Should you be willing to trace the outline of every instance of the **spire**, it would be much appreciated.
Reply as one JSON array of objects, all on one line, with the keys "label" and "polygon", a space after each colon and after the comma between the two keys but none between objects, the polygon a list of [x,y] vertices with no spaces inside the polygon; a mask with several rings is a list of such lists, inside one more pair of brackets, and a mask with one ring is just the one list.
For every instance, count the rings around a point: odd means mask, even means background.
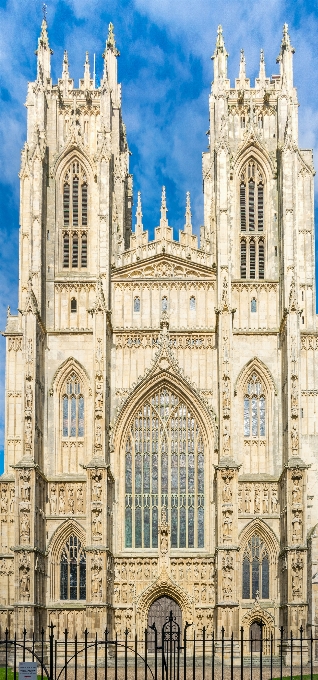
[{"label": "spire", "polygon": [[108,29],[108,35],[106,44],[106,48],[111,50],[115,55],[115,56],[119,56],[120,54],[116,46],[114,31],[114,26],[110,21]]},{"label": "spire", "polygon": [[217,34],[216,47],[212,59],[214,62],[214,82],[216,82],[219,77],[227,78],[227,62],[228,54],[225,47],[224,39],[223,34],[223,30],[221,25],[219,25],[217,30]]},{"label": "spire", "polygon": [[104,64],[103,80],[108,81],[110,88],[113,92],[115,99],[120,96],[117,79],[117,57],[121,54],[116,47],[114,32],[114,27],[112,23],[110,23],[108,29],[108,36],[106,42],[105,50],[103,54]]},{"label": "spire", "polygon": [[246,62],[245,58],[244,49],[241,49],[240,58],[239,78],[241,80],[245,80],[246,78]]},{"label": "spire", "polygon": [[38,47],[35,53],[37,56],[37,79],[46,84],[47,81],[50,77],[50,57],[53,52],[50,48],[48,34],[47,29],[47,25],[46,16],[44,15],[41,26],[41,32],[40,36],[38,40]]},{"label": "spire", "polygon": [[84,90],[86,90],[90,89],[91,80],[90,79],[90,69],[89,58],[89,54],[87,51],[86,54],[84,68]]},{"label": "spire", "polygon": [[165,186],[162,187],[161,206],[161,213],[160,226],[162,226],[162,222],[163,223],[167,224],[167,212],[168,212],[166,204],[166,195]]},{"label": "spire", "polygon": [[295,50],[292,46],[290,41],[290,37],[288,31],[288,25],[286,22],[283,27],[283,35],[281,45],[281,50],[279,55],[276,61],[280,63],[280,70],[282,78],[282,85],[288,89],[293,87],[293,56]]},{"label": "spire", "polygon": [[192,220],[191,205],[190,198],[190,194],[189,190],[186,194],[186,209],[185,218],[186,218],[184,231],[190,233],[192,233]]},{"label": "spire", "polygon": [[266,77],[265,68],[264,52],[263,49],[261,49],[260,54],[260,60],[259,79],[262,81],[264,81]]},{"label": "spire", "polygon": [[136,225],[135,232],[136,234],[140,234],[143,230],[142,216],[142,213],[141,192],[139,190],[138,193],[137,203],[136,218]]}]

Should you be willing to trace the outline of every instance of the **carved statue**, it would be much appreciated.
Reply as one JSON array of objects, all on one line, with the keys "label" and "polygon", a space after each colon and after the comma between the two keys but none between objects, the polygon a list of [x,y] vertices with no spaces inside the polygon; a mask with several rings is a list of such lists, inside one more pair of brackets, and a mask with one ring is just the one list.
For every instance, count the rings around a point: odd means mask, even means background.
[{"label": "carved statue", "polygon": [[82,485],[78,485],[77,488],[76,494],[77,502],[77,510],[78,512],[82,512],[83,510],[83,489]]},{"label": "carved statue", "polygon": [[102,429],[100,424],[98,423],[96,423],[95,428],[95,445],[97,448],[101,448],[102,444]]},{"label": "carved statue", "polygon": [[299,511],[295,511],[292,521],[293,531],[293,540],[301,539],[302,535],[302,520]]},{"label": "carved statue", "polygon": [[301,596],[302,592],[302,571],[303,563],[300,557],[299,557],[292,561],[292,592],[294,597]]},{"label": "carved statue", "polygon": [[102,597],[102,561],[100,557],[96,556],[95,557],[92,562],[92,591],[91,589],[93,599],[97,599]]},{"label": "carved statue", "polygon": [[60,487],[59,496],[59,512],[60,514],[64,514],[65,512],[65,491],[64,487]]},{"label": "carved statue", "polygon": [[8,506],[7,491],[6,489],[2,488],[0,505],[1,509],[1,513],[7,513]]},{"label": "carved statue", "polygon": [[249,486],[245,486],[245,511],[246,513],[250,513],[251,511],[251,491]]},{"label": "carved statue", "polygon": [[243,509],[243,502],[242,493],[242,489],[243,488],[239,487],[238,492],[238,512],[241,513],[242,513]]},{"label": "carved statue", "polygon": [[50,490],[50,510],[52,515],[55,515],[57,510],[57,500],[56,487],[53,485]]},{"label": "carved statue", "polygon": [[261,509],[260,487],[258,484],[255,486],[254,499],[254,512],[256,513],[260,513]]},{"label": "carved statue", "polygon": [[32,410],[33,398],[33,393],[30,381],[26,381],[25,394],[25,409],[28,413]]},{"label": "carved statue", "polygon": [[277,513],[278,509],[278,502],[277,493],[277,489],[273,488],[272,490],[271,497],[271,507],[272,513]]},{"label": "carved statue", "polygon": [[229,426],[226,422],[224,425],[223,436],[223,449],[224,451],[228,451],[230,447],[230,435]]},{"label": "carved statue", "polygon": [[265,484],[263,490],[263,513],[265,513],[265,514],[269,512],[269,490],[268,485]]},{"label": "carved statue", "polygon": [[26,543],[29,541],[30,537],[30,521],[28,513],[22,512],[20,514],[20,531],[21,541],[22,543]]},{"label": "carved statue", "polygon": [[298,435],[298,431],[296,425],[294,424],[291,431],[291,442],[292,450],[298,450],[298,441],[299,443]]},{"label": "carved statue", "polygon": [[24,474],[20,476],[23,481],[21,484],[20,490],[21,496],[21,500],[24,501],[28,502],[30,499],[30,486],[29,479],[30,477],[28,473],[24,473]]},{"label": "carved statue", "polygon": [[32,442],[32,423],[30,419],[26,419],[25,424],[25,443],[29,449],[30,446],[31,448]]},{"label": "carved statue", "polygon": [[72,486],[69,486],[68,489],[68,506],[69,512],[73,514],[74,512],[74,491]]},{"label": "carved statue", "polygon": [[102,536],[102,528],[100,516],[101,514],[101,510],[97,508],[96,507],[93,511],[92,524],[92,533],[94,540],[99,540]]},{"label": "carved statue", "polygon": [[222,498],[224,502],[228,503],[232,501],[231,479],[228,474],[223,477],[224,484],[222,492]]},{"label": "carved statue", "polygon": [[94,480],[92,486],[92,500],[95,501],[100,501],[101,499],[102,490],[101,477],[101,473],[97,473],[93,475],[92,479]]},{"label": "carved statue", "polygon": [[233,593],[233,559],[230,555],[226,555],[222,560],[222,585],[223,597],[229,600]]},{"label": "carved statue", "polygon": [[13,486],[10,491],[10,513],[11,515],[14,514],[15,506],[15,489]]},{"label": "carved statue", "polygon": [[232,526],[232,515],[231,511],[227,511],[224,513],[223,526],[223,535],[225,539],[230,537],[231,536]]},{"label": "carved statue", "polygon": [[299,480],[296,476],[293,480],[292,497],[292,503],[295,504],[301,503],[302,498],[301,487],[299,483]]},{"label": "carved statue", "polygon": [[161,513],[161,522],[159,526],[159,540],[160,552],[163,556],[167,554],[169,546],[169,540],[170,528],[167,522],[167,518],[166,509],[163,505]]}]

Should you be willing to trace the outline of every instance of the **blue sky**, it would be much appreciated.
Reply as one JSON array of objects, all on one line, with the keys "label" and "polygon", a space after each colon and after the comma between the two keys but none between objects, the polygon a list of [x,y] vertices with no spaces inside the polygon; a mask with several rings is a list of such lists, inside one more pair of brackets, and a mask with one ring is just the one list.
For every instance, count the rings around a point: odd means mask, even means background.
[{"label": "blue sky", "polygon": [[[141,189],[143,203],[144,225],[152,232],[159,219],[161,185],[166,184],[169,221],[176,231],[183,227],[186,190],[191,192],[194,230],[198,233],[203,217],[201,154],[207,147],[208,113],[208,98],[212,77],[212,63],[210,58],[214,50],[217,25],[222,24],[229,58],[228,69],[231,82],[238,75],[240,50],[243,46],[246,56],[247,74],[253,81],[258,72],[260,48],[264,49],[267,75],[278,72],[276,58],[279,53],[283,22],[288,21],[292,43],[296,50],[294,61],[294,78],[300,102],[299,119],[301,148],[314,148],[316,168],[318,165],[318,52],[317,47],[318,25],[318,0],[296,0],[289,2],[278,0],[53,0],[47,3],[47,17],[51,47],[55,51],[52,60],[52,75],[54,83],[61,74],[64,48],[68,50],[71,76],[77,85],[83,74],[85,51],[89,51],[92,66],[95,52],[97,78],[102,74],[102,58],[109,21],[114,22],[117,45],[121,53],[118,66],[122,90],[123,113],[131,152],[131,171],[134,175],[134,196]],[[17,304],[18,263],[19,187],[18,175],[21,149],[25,139],[26,111],[24,105],[28,81],[34,80],[36,73],[36,49],[42,16],[42,3],[32,0],[0,0],[0,246],[1,252],[0,279],[0,329],[4,329],[7,304],[15,312]],[[4,338],[0,339],[0,471],[2,459],[4,419]]]}]

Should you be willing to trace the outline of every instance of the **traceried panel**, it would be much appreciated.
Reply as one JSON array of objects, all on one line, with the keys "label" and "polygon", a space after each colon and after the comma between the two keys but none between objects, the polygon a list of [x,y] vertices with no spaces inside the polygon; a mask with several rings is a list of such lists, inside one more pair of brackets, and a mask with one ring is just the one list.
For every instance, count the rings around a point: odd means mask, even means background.
[{"label": "traceried panel", "polygon": [[69,437],[73,438],[80,437],[78,438],[84,437],[84,398],[81,392],[81,386],[79,380],[75,374],[72,374],[68,379],[65,388],[65,392],[62,398],[62,418],[63,422],[62,429],[62,434],[63,438]]},{"label": "traceried panel", "polygon": [[265,437],[265,396],[262,384],[260,380],[256,374],[253,374],[247,385],[247,390],[244,399],[244,436],[255,438]]},{"label": "traceried panel", "polygon": [[203,440],[199,426],[193,414],[184,402],[170,390],[162,389],[148,399],[137,410],[132,420],[126,443],[125,460],[125,495],[126,499],[125,522],[125,544],[127,548],[158,548],[158,523],[162,507],[166,508],[171,528],[171,548],[204,547],[204,453]]},{"label": "traceried panel", "polygon": [[257,595],[262,599],[269,599],[269,559],[266,546],[258,535],[254,535],[248,543],[244,552],[242,570],[242,595],[243,599],[255,599]]},{"label": "traceried panel", "polygon": [[61,555],[60,564],[60,600],[86,600],[86,560],[85,553],[79,540],[75,535],[71,535],[64,547]]}]

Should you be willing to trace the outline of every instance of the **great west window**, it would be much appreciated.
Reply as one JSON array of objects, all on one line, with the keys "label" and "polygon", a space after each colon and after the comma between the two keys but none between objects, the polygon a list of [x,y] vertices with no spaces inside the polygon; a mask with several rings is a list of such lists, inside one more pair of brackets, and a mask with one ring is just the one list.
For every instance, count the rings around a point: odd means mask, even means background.
[{"label": "great west window", "polygon": [[161,515],[161,509],[165,506],[171,530],[171,548],[195,548],[204,546],[204,451],[202,434],[194,414],[184,402],[169,389],[161,389],[146,400],[137,410],[131,422],[125,448],[125,544],[127,548],[156,548],[158,544],[158,522]]}]

